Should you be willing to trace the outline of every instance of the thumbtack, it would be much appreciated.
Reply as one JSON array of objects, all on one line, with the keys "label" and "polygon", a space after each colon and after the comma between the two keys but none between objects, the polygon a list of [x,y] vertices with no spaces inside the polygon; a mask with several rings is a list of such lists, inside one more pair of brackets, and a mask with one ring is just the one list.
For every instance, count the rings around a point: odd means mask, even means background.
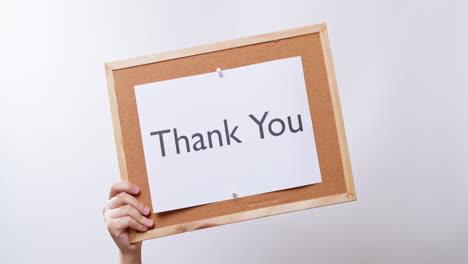
[{"label": "thumbtack", "polygon": [[235,192],[232,193],[233,198],[237,198],[238,196],[239,195]]},{"label": "thumbtack", "polygon": [[217,72],[219,77],[223,77],[223,73],[221,69],[222,68],[217,68],[216,71]]}]

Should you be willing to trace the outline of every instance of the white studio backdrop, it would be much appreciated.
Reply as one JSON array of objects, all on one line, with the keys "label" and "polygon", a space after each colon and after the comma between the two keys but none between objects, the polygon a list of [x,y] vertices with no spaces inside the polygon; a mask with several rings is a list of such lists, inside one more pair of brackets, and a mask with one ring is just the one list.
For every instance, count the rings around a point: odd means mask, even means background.
[{"label": "white studio backdrop", "polygon": [[468,3],[464,1],[253,1],[2,1],[0,12],[0,221],[2,228],[0,255],[2,263],[117,263],[118,252],[107,232],[101,213],[110,184],[119,176],[103,63],[111,61],[319,23],[327,22],[343,111],[358,201],[227,225],[143,242],[143,261],[150,263],[463,263],[468,263],[468,117],[468,50]]}]

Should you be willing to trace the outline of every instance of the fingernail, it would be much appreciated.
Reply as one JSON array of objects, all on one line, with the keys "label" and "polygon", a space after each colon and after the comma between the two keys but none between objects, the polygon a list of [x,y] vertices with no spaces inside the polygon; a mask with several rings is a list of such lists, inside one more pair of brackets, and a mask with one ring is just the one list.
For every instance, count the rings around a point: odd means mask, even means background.
[{"label": "fingernail", "polygon": [[144,207],[143,212],[144,215],[148,215],[150,212],[149,208],[148,207]]},{"label": "fingernail", "polygon": [[148,226],[152,226],[153,224],[153,220],[149,219],[147,219],[147,221],[146,221]]},{"label": "fingernail", "polygon": [[141,230],[142,232],[143,230],[143,232],[148,230],[148,228],[147,227],[143,227]]},{"label": "fingernail", "polygon": [[139,193],[140,190],[139,189],[137,186],[134,186],[134,192],[135,194]]}]

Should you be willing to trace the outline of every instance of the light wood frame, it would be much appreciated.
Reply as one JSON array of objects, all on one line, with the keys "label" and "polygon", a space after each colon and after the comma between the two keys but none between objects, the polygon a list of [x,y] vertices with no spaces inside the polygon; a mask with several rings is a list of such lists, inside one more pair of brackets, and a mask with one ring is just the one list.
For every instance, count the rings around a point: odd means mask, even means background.
[{"label": "light wood frame", "polygon": [[326,24],[320,24],[254,36],[184,49],[117,61],[105,64],[105,68],[114,128],[121,179],[125,182],[129,180],[128,176],[119,115],[117,99],[115,88],[113,71],[126,68],[158,62],[195,55],[234,48],[255,44],[315,33],[319,33],[322,45],[329,85],[336,125],[346,186],[346,193],[268,207],[185,223],[160,228],[141,233],[132,230],[130,234],[131,242],[134,242],[210,227],[284,213],[356,200],[355,190],[341,109],[330,48]]}]

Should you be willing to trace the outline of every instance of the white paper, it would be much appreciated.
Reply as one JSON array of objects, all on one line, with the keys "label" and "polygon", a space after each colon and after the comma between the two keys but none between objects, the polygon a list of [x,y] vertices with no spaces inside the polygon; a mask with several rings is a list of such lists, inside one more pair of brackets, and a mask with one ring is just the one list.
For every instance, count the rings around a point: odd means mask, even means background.
[{"label": "white paper", "polygon": [[[219,77],[215,69],[210,73],[135,86],[135,91],[145,158],[154,212],[160,212],[232,199],[234,193],[241,197],[307,185],[321,182],[321,178],[302,65],[301,57],[294,57],[231,69],[223,70],[223,77]],[[286,125],[283,134],[276,136],[271,135],[268,129],[269,121],[279,117]],[[190,152],[187,151],[184,139],[179,140],[180,154],[177,154],[174,136],[174,127],[179,137],[184,134],[189,140]],[[253,115],[259,121],[268,110],[264,124],[264,138],[260,138],[260,128],[249,115]],[[198,135],[192,138],[193,133],[202,133],[206,149],[195,151],[193,144],[201,139]],[[207,131],[218,130],[222,136],[223,147],[219,146],[218,133],[211,133],[212,148],[209,147]],[[287,116],[290,116],[293,130],[299,128],[297,115],[301,116],[302,130],[295,133],[290,132]],[[231,142],[229,146],[223,120],[227,121],[229,134],[237,127],[233,136],[243,143],[238,143],[233,137],[229,137]],[[275,120],[271,128],[274,134],[282,131],[281,123]],[[151,132],[169,130],[169,133],[150,135]],[[164,143],[165,156],[162,155],[160,135]],[[197,149],[203,147],[202,142],[198,142]]]}]

